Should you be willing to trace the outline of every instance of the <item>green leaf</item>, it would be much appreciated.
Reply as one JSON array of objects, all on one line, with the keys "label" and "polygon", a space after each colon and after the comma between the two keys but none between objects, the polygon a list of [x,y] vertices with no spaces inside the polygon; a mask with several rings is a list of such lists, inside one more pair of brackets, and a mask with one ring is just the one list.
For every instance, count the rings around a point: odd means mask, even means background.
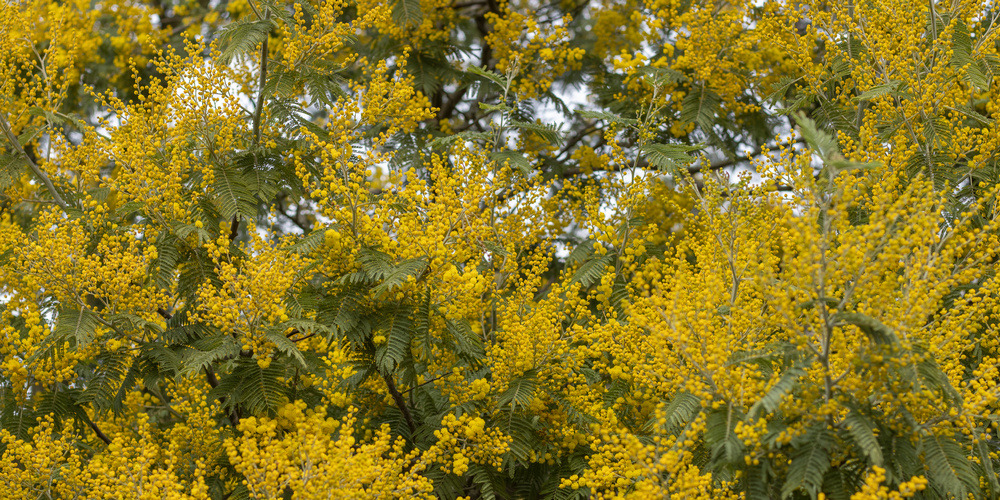
[{"label": "green leaf", "polygon": [[920,438],[920,449],[923,453],[925,464],[931,484],[937,489],[958,498],[965,498],[968,491],[977,491],[979,487],[979,479],[975,474],[964,449],[954,438],[936,435],[931,432],[927,432]]},{"label": "green leaf", "polygon": [[771,93],[764,99],[764,102],[779,102],[784,99],[787,92],[794,84],[802,80],[802,77],[798,77],[794,78],[790,77],[784,77],[769,89]]},{"label": "green leaf", "polygon": [[670,172],[678,168],[687,166],[694,162],[695,158],[688,154],[693,151],[697,151],[704,148],[704,144],[694,145],[672,144],[657,144],[655,143],[646,145],[641,148],[642,152],[646,155],[648,163],[662,171]]},{"label": "green leaf", "polygon": [[199,372],[219,360],[236,358],[241,350],[241,346],[232,336],[218,334],[200,339],[191,346],[180,351],[181,362],[179,371],[183,374],[191,374]]},{"label": "green leaf", "polygon": [[19,147],[23,149],[28,144],[37,138],[45,130],[45,126],[35,125],[28,125],[17,138]]},{"label": "green leaf", "polygon": [[576,113],[580,115],[581,117],[586,118],[605,121],[611,123],[618,123],[633,126],[637,126],[638,122],[636,119],[626,118],[613,113],[607,112],[584,110],[576,110]]},{"label": "green leaf", "polygon": [[586,262],[574,273],[571,284],[579,282],[585,288],[589,287],[598,282],[603,275],[606,269],[613,259],[613,255],[606,255],[591,259]]},{"label": "green leaf", "polygon": [[677,392],[664,409],[664,416],[666,420],[666,427],[664,430],[669,433],[673,433],[681,429],[689,423],[697,416],[701,409],[701,399],[693,394],[686,392]]},{"label": "green leaf", "polygon": [[682,107],[680,115],[680,119],[685,122],[697,124],[703,131],[711,131],[715,121],[716,115],[723,100],[703,83],[699,88],[692,88],[684,98],[682,102]]},{"label": "green leaf", "polygon": [[517,168],[523,174],[527,176],[531,174],[532,170],[531,166],[527,159],[521,152],[506,150],[505,151],[501,151],[490,153],[490,158],[495,162]]},{"label": "green leaf", "polygon": [[213,239],[210,233],[203,228],[200,228],[193,224],[178,223],[174,224],[172,228],[173,232],[179,239],[187,240],[194,234],[196,245],[200,246]]},{"label": "green leaf", "polygon": [[994,466],[994,459],[990,452],[995,452],[991,447],[986,436],[985,436],[977,429],[973,429],[973,439],[977,440],[973,446],[975,454],[978,457],[993,498],[996,498],[1000,493],[1000,481],[998,481],[998,475]]},{"label": "green leaf", "polygon": [[551,124],[541,124],[512,120],[510,123],[511,126],[520,130],[534,133],[549,143],[557,146],[561,146],[563,142],[558,125]]},{"label": "green leaf", "polygon": [[273,362],[266,368],[261,368],[255,359],[242,358],[234,372],[226,378],[233,382],[224,385],[220,380],[220,385],[210,392],[210,397],[228,396],[225,392],[216,390],[224,387],[228,389],[235,385],[235,392],[230,399],[236,402],[244,404],[251,413],[257,415],[266,414],[273,415],[278,406],[285,398],[285,386],[278,379],[286,374],[283,368],[278,362]]},{"label": "green leaf", "polygon": [[142,202],[133,200],[123,204],[115,210],[115,216],[124,218],[129,216],[135,213],[143,210],[145,206]]},{"label": "green leaf", "polygon": [[881,167],[882,163],[877,161],[873,162],[859,162],[847,160],[832,160],[827,165],[827,167],[832,167],[835,174],[838,173],[851,170],[873,170]]},{"label": "green leaf", "polygon": [[709,413],[706,419],[706,429],[704,435],[706,443],[711,448],[710,462],[716,471],[723,471],[729,466],[744,466],[745,445],[734,431],[736,424],[741,418],[736,409],[729,405]]},{"label": "green leaf", "polygon": [[881,447],[874,432],[874,425],[869,418],[858,411],[854,410],[845,417],[841,424],[848,432],[857,447],[864,455],[868,457],[873,465],[883,466],[883,456]]},{"label": "green leaf", "polygon": [[221,49],[219,60],[222,64],[227,64],[236,58],[242,58],[257,48],[267,37],[274,25],[272,21],[267,19],[261,20],[253,20],[245,18],[231,23],[217,33],[218,44]]},{"label": "green leaf", "polygon": [[303,367],[307,366],[306,361],[295,343],[283,333],[287,327],[283,326],[270,330],[265,333],[266,338],[272,342],[279,351],[293,358]]},{"label": "green leaf", "polygon": [[990,81],[983,70],[975,59],[973,52],[973,42],[968,27],[961,18],[955,20],[955,24],[952,34],[952,58],[950,62],[953,69],[960,71],[964,69],[965,72],[963,76],[965,80],[973,84],[976,88],[981,90],[989,88]]},{"label": "green leaf", "polygon": [[0,189],[4,189],[8,188],[19,181],[27,166],[27,161],[24,155],[17,152],[12,154],[8,153],[0,152]]},{"label": "green leaf", "polygon": [[486,354],[482,339],[473,331],[468,321],[464,320],[447,320],[447,330],[455,344],[455,350],[466,359],[475,364],[481,363],[485,358]]},{"label": "green leaf", "polygon": [[88,382],[80,400],[93,404],[100,411],[111,409],[118,415],[123,409],[122,403],[126,394],[136,387],[139,364],[139,358],[134,359],[125,350],[107,351],[99,355],[96,359],[93,375]]},{"label": "green leaf", "polygon": [[857,474],[852,474],[848,467],[832,467],[824,476],[822,486],[822,490],[826,497],[831,500],[850,500],[852,493],[856,492],[860,487]]},{"label": "green leaf", "polygon": [[482,102],[477,103],[481,109],[492,112],[496,111],[503,112],[510,112],[515,111],[515,109],[503,103],[499,104],[493,104]]},{"label": "green leaf", "polygon": [[580,243],[570,252],[565,261],[566,265],[570,266],[585,262],[587,258],[591,256],[594,252],[593,241],[588,239]]},{"label": "green leaf", "polygon": [[823,483],[824,476],[831,466],[829,452],[833,445],[833,434],[828,431],[826,422],[821,422],[810,427],[798,443],[791,455],[786,480],[782,488],[781,495],[783,499],[792,495],[796,490],[803,489],[814,499]]},{"label": "green leaf", "polygon": [[806,374],[802,368],[796,367],[792,367],[783,372],[779,379],[765,394],[762,398],[752,405],[747,414],[752,418],[756,418],[760,416],[762,411],[765,414],[774,412],[778,409],[784,396],[790,393],[797,383],[799,378]]},{"label": "green leaf", "polygon": [[81,389],[64,387],[62,384],[57,384],[52,390],[42,393],[36,401],[37,406],[35,414],[55,417],[56,424],[59,425],[61,419],[72,418],[86,422],[91,420],[84,409],[80,404],[82,393]]},{"label": "green leaf", "polygon": [[688,77],[682,72],[669,68],[650,66],[642,66],[636,69],[638,73],[649,78],[650,82],[655,86],[667,85],[689,81]]},{"label": "green leaf", "polygon": [[54,124],[60,124],[69,123],[71,124],[80,130],[82,130],[79,120],[73,119],[60,113],[55,113],[37,106],[32,106],[27,110],[30,115],[43,117],[48,121]]},{"label": "green leaf", "polygon": [[964,104],[956,107],[955,108],[947,107],[947,109],[958,112],[975,121],[980,125],[989,126],[993,124],[994,120],[975,111],[968,105]]},{"label": "green leaf", "polygon": [[422,258],[415,258],[406,260],[393,267],[387,272],[383,273],[382,282],[372,289],[372,294],[376,297],[381,297],[386,293],[392,291],[406,283],[410,277],[419,278],[427,267],[427,261]]},{"label": "green leaf", "polygon": [[418,25],[423,21],[423,13],[421,7],[420,0],[396,0],[392,9],[392,18],[395,23],[400,26],[407,27]]},{"label": "green leaf", "polygon": [[535,426],[538,416],[534,417],[534,421],[523,415],[510,412],[509,417],[501,415],[498,420],[502,421],[506,420],[503,431],[513,439],[510,443],[510,453],[515,460],[521,465],[526,465],[529,455],[535,448],[537,441],[535,433]]},{"label": "green leaf", "polygon": [[474,464],[470,466],[466,476],[472,479],[473,484],[479,489],[480,497],[485,500],[495,500],[497,497],[497,492],[503,491],[504,484],[501,478],[497,476],[499,472],[490,467]]},{"label": "green leaf", "polygon": [[364,298],[354,290],[348,289],[327,298],[320,304],[317,320],[321,323],[330,326],[339,335],[343,336],[357,325],[361,316],[361,305]]},{"label": "green leaf", "polygon": [[879,321],[864,314],[853,312],[841,312],[833,315],[832,318],[834,325],[841,326],[845,324],[850,324],[856,326],[864,332],[872,342],[879,344],[896,344],[898,340],[891,328],[883,324]]},{"label": "green leaf", "polygon": [[79,349],[87,347],[93,340],[96,329],[99,324],[97,314],[85,308],[81,310],[68,309],[60,311],[58,317],[55,329],[53,331],[55,338],[61,339],[65,339],[69,338],[73,339],[75,347]]},{"label": "green leaf", "polygon": [[364,247],[359,250],[357,258],[362,267],[362,271],[365,276],[372,280],[382,280],[385,276],[393,271],[394,267],[392,257],[384,252],[370,247]]},{"label": "green leaf", "polygon": [[828,133],[817,128],[815,122],[809,118],[804,113],[800,112],[796,116],[796,122],[803,138],[814,152],[819,155],[824,162],[834,160],[839,154],[839,146],[836,140]]},{"label": "green leaf", "polygon": [[386,338],[385,343],[377,348],[375,354],[376,364],[383,373],[390,373],[406,359],[410,351],[410,343],[414,330],[414,323],[411,317],[412,310],[405,307],[400,307],[384,316],[378,330],[383,332]]},{"label": "green leaf", "polygon": [[510,405],[513,409],[520,405],[523,409],[530,405],[534,398],[534,395],[537,388],[537,380],[535,370],[529,370],[519,377],[511,381],[507,390],[500,395],[498,402],[501,406]]},{"label": "green leaf", "polygon": [[894,94],[897,92],[899,84],[902,83],[898,80],[892,80],[886,83],[874,86],[854,98],[854,102],[869,100],[888,94]]},{"label": "green leaf", "polygon": [[257,213],[257,203],[253,194],[249,188],[243,174],[231,165],[219,166],[215,169],[214,179],[211,188],[211,192],[221,214],[224,219],[231,219],[234,215],[239,214],[251,220],[255,220]]},{"label": "green leaf", "polygon": [[182,366],[182,360],[178,353],[164,345],[151,343],[144,346],[143,354],[150,360],[157,365],[157,369],[164,375],[172,375],[178,373]]},{"label": "green leaf", "polygon": [[477,141],[493,141],[493,135],[484,132],[464,131],[459,133],[436,138],[430,142],[430,147],[433,149],[440,149],[449,146],[456,141],[472,142]]},{"label": "green leaf", "polygon": [[309,233],[301,238],[293,244],[287,247],[287,251],[302,255],[311,253],[317,249],[325,243],[326,228],[320,228]]},{"label": "green leaf", "polygon": [[501,89],[508,89],[509,83],[504,76],[480,67],[472,65],[467,70],[467,72],[485,79],[495,84]]},{"label": "green leaf", "polygon": [[742,481],[743,485],[744,498],[751,499],[759,499],[772,498],[768,484],[768,479],[763,467],[759,466],[750,466],[745,468]]}]

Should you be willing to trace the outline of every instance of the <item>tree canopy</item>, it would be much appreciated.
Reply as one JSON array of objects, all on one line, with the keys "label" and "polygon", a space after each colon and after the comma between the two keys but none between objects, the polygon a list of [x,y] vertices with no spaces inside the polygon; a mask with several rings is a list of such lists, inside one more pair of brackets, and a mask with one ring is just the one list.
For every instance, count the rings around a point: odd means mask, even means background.
[{"label": "tree canopy", "polygon": [[151,499],[338,498],[528,499],[533,498],[998,498],[1000,374],[997,181],[1000,176],[1000,9],[991,1],[451,0],[3,0],[0,8],[0,498],[147,498]]}]

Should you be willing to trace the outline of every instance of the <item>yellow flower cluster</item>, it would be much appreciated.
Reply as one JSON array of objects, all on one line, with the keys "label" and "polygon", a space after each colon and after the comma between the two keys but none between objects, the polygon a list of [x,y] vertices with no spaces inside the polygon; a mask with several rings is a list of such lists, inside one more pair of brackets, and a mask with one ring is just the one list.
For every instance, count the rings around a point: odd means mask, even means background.
[{"label": "yellow flower cluster", "polygon": [[357,9],[361,12],[384,10],[386,14],[375,23],[376,30],[392,39],[397,40],[406,47],[418,50],[430,48],[435,44],[448,40],[455,23],[460,20],[456,9],[452,7],[453,3],[447,0],[420,0],[403,4],[395,4],[373,0],[358,0]]},{"label": "yellow flower cluster", "polygon": [[301,256],[264,239],[260,234],[251,232],[244,259],[231,253],[229,247],[229,234],[222,230],[217,242],[210,242],[206,245],[218,275],[218,283],[206,282],[198,289],[199,307],[195,318],[216,327],[224,333],[236,337],[244,350],[254,352],[260,365],[264,367],[268,366],[274,350],[274,341],[267,338],[276,331],[272,327],[289,320],[284,305],[285,299],[297,284],[299,273],[305,264]]},{"label": "yellow flower cluster", "polygon": [[432,482],[419,474],[425,467],[417,451],[405,452],[402,439],[392,439],[387,424],[379,428],[369,440],[359,441],[354,436],[356,421],[353,410],[340,420],[327,417],[321,411],[309,410],[304,402],[294,401],[279,409],[277,419],[246,417],[239,425],[240,437],[227,439],[225,445],[229,460],[246,479],[246,486],[255,498],[279,498],[286,487],[295,492],[296,498],[432,498]]},{"label": "yellow flower cluster", "polygon": [[[275,46],[275,54],[283,65],[292,68],[315,64],[317,68],[329,63],[348,64],[356,53],[348,48],[351,39],[376,26],[383,26],[390,23],[391,7],[385,3],[357,3],[344,0],[325,0],[307,3],[311,16],[307,19],[303,2],[292,4],[294,24],[288,25],[281,25],[277,31],[280,43]],[[349,8],[356,8],[362,16],[347,23],[343,19],[344,11]]]},{"label": "yellow flower cluster", "polygon": [[[0,498],[217,498],[245,493],[254,498],[417,498],[567,494],[605,498],[737,498],[758,486],[776,494],[821,496],[827,471],[855,470],[854,498],[906,498],[937,488],[932,445],[945,443],[950,461],[968,460],[973,476],[995,459],[999,398],[1000,232],[994,169],[999,148],[1000,88],[995,83],[997,30],[982,26],[982,6],[929,4],[908,0],[769,2],[635,0],[537,6],[530,2],[360,1],[234,2],[30,1],[0,4],[0,161],[0,484]],[[587,85],[595,111],[565,121],[581,128],[552,139],[537,103],[562,85]],[[719,175],[707,154],[691,166],[664,142],[674,135],[715,157],[733,143],[779,144],[749,162],[754,174]],[[786,120],[772,108],[789,105],[813,111],[794,117],[795,135],[770,137]],[[889,453],[913,447],[915,469],[889,473]],[[491,71],[470,82],[469,50]],[[811,450],[823,463],[801,474],[801,456]],[[214,26],[231,26],[216,42]],[[219,63],[228,52],[248,55]]]},{"label": "yellow flower cluster", "polygon": [[913,497],[926,488],[928,480],[921,476],[914,476],[909,480],[900,484],[896,491],[890,491],[883,483],[886,478],[886,470],[878,466],[873,466],[865,478],[865,483],[861,490],[851,496],[851,500],[873,500],[890,499],[894,500]]},{"label": "yellow flower cluster", "polygon": [[62,429],[57,429],[50,418],[42,418],[33,432],[31,441],[22,441],[5,429],[0,430],[0,440],[5,448],[0,463],[0,475],[7,486],[0,494],[0,498],[13,499],[42,496],[57,498],[71,498],[77,496],[101,499],[119,498],[189,500],[208,498],[208,489],[202,478],[206,469],[204,460],[197,459],[192,471],[180,470],[177,451],[163,446],[160,438],[150,425],[144,412],[133,415],[133,427],[122,428],[107,444],[107,452],[91,457],[74,444],[81,438],[70,430],[72,422],[64,422]]},{"label": "yellow flower cluster", "polygon": [[485,37],[485,42],[490,44],[496,49],[497,68],[500,72],[518,76],[511,90],[519,99],[528,99],[535,98],[549,91],[554,80],[567,71],[579,69],[584,55],[584,49],[570,46],[568,32],[565,25],[572,21],[571,17],[565,16],[557,23],[542,25],[535,18],[524,13],[507,4],[501,14],[489,13],[486,18],[492,25],[493,31]]}]

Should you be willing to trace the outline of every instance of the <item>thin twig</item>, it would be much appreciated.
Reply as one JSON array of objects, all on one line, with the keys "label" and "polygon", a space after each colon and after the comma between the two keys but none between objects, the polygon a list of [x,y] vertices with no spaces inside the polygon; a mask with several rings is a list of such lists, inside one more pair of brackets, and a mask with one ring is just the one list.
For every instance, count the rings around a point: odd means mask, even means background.
[{"label": "thin twig", "polygon": [[309,334],[297,339],[289,339],[293,342],[299,342],[313,337],[316,336],[316,332]]},{"label": "thin twig", "polygon": [[68,209],[68,205],[59,194],[49,178],[38,166],[21,146],[17,138],[13,133],[5,116],[0,115],[0,127],[3,131],[12,148],[20,153],[27,162],[34,174],[39,178],[55,201],[64,211]]},{"label": "thin twig", "polygon": [[406,394],[417,388],[421,387],[428,384],[440,379],[444,377],[446,375],[441,375],[428,380],[427,380],[413,387],[402,392],[401,394]]}]

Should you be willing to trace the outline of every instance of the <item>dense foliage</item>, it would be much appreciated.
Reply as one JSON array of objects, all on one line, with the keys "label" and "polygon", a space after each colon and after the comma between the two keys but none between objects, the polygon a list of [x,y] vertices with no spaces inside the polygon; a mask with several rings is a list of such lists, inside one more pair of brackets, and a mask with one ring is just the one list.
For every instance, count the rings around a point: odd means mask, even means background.
[{"label": "dense foliage", "polygon": [[1000,11],[991,1],[835,0],[829,1],[575,0],[2,0],[0,15],[0,498],[832,498],[998,498],[1000,373],[997,182],[1000,171]]}]

